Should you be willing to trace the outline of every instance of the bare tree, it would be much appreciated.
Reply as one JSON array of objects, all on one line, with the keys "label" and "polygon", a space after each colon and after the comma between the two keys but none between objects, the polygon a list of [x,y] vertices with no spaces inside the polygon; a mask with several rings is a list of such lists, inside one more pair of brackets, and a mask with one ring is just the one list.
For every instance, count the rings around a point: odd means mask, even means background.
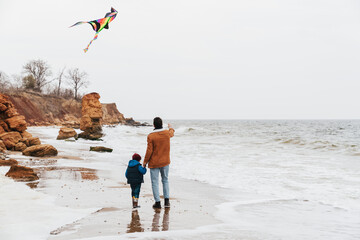
[{"label": "bare tree", "polygon": [[62,80],[64,75],[65,69],[67,67],[65,67],[58,73],[58,77],[55,79],[58,80],[57,95],[58,96],[60,96],[61,88]]},{"label": "bare tree", "polygon": [[12,77],[12,81],[13,83],[11,84],[13,89],[15,90],[19,90],[23,88],[23,78],[22,76],[17,74],[13,74]]},{"label": "bare tree", "polygon": [[32,76],[35,80],[35,86],[34,90],[37,91],[41,92],[43,87],[50,82],[46,78],[52,74],[50,68],[50,67],[45,61],[38,59],[40,60],[33,60],[29,62],[25,65],[23,66],[24,72],[25,73]]},{"label": "bare tree", "polygon": [[10,84],[9,78],[5,73],[0,71],[0,91],[4,91],[8,89]]},{"label": "bare tree", "polygon": [[68,71],[68,75],[66,76],[69,80],[69,82],[72,87],[74,91],[74,98],[77,99],[78,99],[78,92],[80,88],[84,87],[86,88],[90,82],[86,81],[87,73],[85,72],[80,72],[78,68],[73,68],[75,69],[69,69]]}]

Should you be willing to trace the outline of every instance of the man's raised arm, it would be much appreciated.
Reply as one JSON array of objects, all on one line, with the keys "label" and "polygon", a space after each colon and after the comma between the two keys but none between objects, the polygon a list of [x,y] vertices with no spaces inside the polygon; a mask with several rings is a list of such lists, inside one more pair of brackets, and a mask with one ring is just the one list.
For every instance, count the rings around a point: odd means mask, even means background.
[{"label": "man's raised arm", "polygon": [[171,124],[168,124],[170,138],[174,136],[174,134],[175,130],[173,128]]}]

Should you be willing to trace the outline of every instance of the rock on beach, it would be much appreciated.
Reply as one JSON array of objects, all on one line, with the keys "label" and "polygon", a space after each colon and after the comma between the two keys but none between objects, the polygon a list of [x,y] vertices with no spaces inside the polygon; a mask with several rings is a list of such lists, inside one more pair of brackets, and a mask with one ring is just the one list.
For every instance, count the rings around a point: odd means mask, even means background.
[{"label": "rock on beach", "polygon": [[56,156],[58,153],[57,149],[51,145],[49,144],[40,144],[42,145],[37,145],[31,146],[27,148],[22,152],[24,154],[22,155],[29,156],[41,157],[48,156]]},{"label": "rock on beach", "polygon": [[4,152],[6,149],[6,147],[3,141],[1,139],[0,142],[0,152]]},{"label": "rock on beach", "polygon": [[75,130],[72,128],[62,127],[59,131],[59,133],[57,137],[57,140],[62,140],[74,137],[75,138],[77,138],[77,134]]},{"label": "rock on beach", "polygon": [[12,149],[22,138],[19,132],[15,132],[13,131],[11,132],[7,132],[0,134],[0,140],[2,140],[5,145],[7,149]]},{"label": "rock on beach", "polygon": [[91,140],[95,140],[102,137],[102,128],[101,123],[103,115],[102,106],[99,100],[100,96],[99,94],[94,92],[86,95],[82,98],[82,116],[80,122],[80,128],[83,132],[78,136],[81,138],[89,139]]},{"label": "rock on beach", "polygon": [[90,147],[90,151],[105,152],[112,152],[113,150],[113,149],[101,146],[96,146],[98,147]]},{"label": "rock on beach", "polygon": [[10,177],[17,181],[34,181],[39,179],[39,178],[32,168],[16,165],[12,165],[10,169],[6,174],[5,176]]},{"label": "rock on beach", "polygon": [[4,160],[0,159],[0,166],[8,166],[17,165],[18,163],[18,161],[14,159]]}]

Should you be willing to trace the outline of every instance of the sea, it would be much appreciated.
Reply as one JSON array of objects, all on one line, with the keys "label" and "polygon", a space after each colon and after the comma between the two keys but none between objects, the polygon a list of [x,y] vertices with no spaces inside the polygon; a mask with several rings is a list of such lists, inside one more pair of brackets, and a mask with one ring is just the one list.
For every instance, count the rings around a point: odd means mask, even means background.
[{"label": "sea", "polygon": [[[160,234],[155,236],[142,233],[131,237],[142,239],[274,239],[351,240],[360,239],[360,120],[164,120],[164,126],[171,122],[176,132],[171,141],[171,175],[181,178],[199,182],[227,190],[223,202],[216,206],[215,217],[221,223],[194,229]],[[88,162],[88,167],[95,166],[111,170],[119,166],[118,158],[127,159],[131,153],[136,152],[144,156],[146,149],[146,135],[152,131],[152,127],[137,127],[119,125],[103,127],[105,135],[103,144],[114,149],[114,156],[105,158],[100,162]],[[13,204],[19,213],[26,210],[21,201],[11,189],[20,188],[23,195],[29,195],[35,205],[46,210],[51,208],[57,213],[65,214],[69,209],[52,206],[48,196],[6,178],[0,173],[0,230],[8,223],[3,219],[11,217],[6,208]],[[51,136],[55,140],[59,127],[32,127],[29,132]],[[66,148],[64,155],[74,153],[69,142],[49,141],[47,143]],[[86,209],[80,209],[72,213],[68,217],[80,217],[87,214]],[[117,236],[107,236],[99,239],[122,239]],[[64,217],[61,223],[54,221],[54,225],[64,224],[68,219]]]}]

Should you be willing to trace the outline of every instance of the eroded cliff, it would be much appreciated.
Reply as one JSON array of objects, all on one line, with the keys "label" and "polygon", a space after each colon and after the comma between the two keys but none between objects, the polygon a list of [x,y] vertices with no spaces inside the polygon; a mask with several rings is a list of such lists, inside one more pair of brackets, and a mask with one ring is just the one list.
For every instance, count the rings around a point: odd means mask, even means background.
[{"label": "eroded cliff", "polygon": [[[58,125],[78,128],[80,126],[81,112],[81,101],[77,101],[73,99],[68,99],[52,96],[47,96],[30,92],[17,93],[7,94],[19,113],[24,116],[26,121],[29,126],[37,126]],[[130,120],[124,118],[124,115],[119,112],[114,102],[109,104],[102,104],[103,118],[102,125],[122,124],[127,124]]]}]

